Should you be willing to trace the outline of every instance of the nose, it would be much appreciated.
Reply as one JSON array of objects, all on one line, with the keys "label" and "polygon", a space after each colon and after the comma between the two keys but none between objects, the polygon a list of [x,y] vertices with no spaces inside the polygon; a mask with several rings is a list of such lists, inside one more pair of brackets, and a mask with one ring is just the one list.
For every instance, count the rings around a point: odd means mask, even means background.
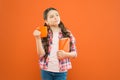
[{"label": "nose", "polygon": [[59,17],[55,15],[54,18],[57,19]]},{"label": "nose", "polygon": [[55,15],[54,19],[56,20],[57,18]]}]

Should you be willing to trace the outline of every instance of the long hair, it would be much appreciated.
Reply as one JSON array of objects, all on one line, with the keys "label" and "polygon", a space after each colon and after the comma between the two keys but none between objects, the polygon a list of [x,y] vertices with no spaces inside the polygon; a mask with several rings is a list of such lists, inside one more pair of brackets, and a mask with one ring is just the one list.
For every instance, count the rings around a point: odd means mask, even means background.
[{"label": "long hair", "polygon": [[[46,61],[46,58],[47,58],[49,53],[48,53],[49,41],[48,38],[49,36],[42,38],[42,43],[45,51],[45,56],[44,57]],[[61,20],[58,26],[60,27],[63,37],[69,37],[70,38],[70,32],[66,28],[64,25]],[[43,14],[44,20],[47,20],[47,15],[50,10],[56,10],[57,11],[55,8],[49,8],[45,10]],[[50,27],[49,25],[46,24],[45,22],[44,26],[47,26],[47,29],[48,31],[50,30],[52,32],[51,28]],[[72,42],[70,42],[70,47],[72,46]],[[71,49],[71,48],[70,48]],[[71,50],[70,51],[71,51]]]}]

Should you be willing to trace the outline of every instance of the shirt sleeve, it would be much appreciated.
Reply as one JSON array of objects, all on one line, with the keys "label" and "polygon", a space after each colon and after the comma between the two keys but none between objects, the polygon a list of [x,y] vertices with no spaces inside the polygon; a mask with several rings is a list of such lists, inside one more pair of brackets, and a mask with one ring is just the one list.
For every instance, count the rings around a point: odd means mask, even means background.
[{"label": "shirt sleeve", "polygon": [[77,51],[76,46],[76,42],[75,38],[71,32],[70,33],[70,41],[71,43],[70,52],[75,52],[76,54],[77,57]]}]

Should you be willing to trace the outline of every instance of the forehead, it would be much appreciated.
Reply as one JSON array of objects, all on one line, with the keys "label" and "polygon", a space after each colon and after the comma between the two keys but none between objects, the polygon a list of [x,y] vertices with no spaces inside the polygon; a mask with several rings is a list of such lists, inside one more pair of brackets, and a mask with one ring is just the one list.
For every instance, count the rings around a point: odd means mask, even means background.
[{"label": "forehead", "polygon": [[58,11],[54,10],[50,10],[47,15],[50,16],[50,15],[59,14]]}]

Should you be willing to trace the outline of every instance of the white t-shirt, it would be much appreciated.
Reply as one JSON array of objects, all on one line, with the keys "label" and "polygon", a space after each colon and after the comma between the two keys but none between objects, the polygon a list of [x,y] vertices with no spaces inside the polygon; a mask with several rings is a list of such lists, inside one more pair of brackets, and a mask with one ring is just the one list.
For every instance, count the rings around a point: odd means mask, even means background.
[{"label": "white t-shirt", "polygon": [[51,47],[52,47],[51,50],[49,57],[48,67],[47,71],[58,72],[59,72],[59,61],[57,57],[57,53],[59,44],[58,45],[59,41],[59,32],[53,32],[52,44]]}]

